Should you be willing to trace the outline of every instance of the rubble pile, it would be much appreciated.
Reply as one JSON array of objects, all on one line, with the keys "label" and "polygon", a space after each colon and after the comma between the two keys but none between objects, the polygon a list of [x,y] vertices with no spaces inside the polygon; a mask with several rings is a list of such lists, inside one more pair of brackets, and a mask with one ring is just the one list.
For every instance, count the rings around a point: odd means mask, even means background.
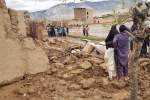
[{"label": "rubble pile", "polygon": [[139,59],[140,66],[139,81],[139,88],[140,90],[139,97],[141,97],[141,100],[149,100],[150,92],[149,93],[150,89],[150,76],[149,78],[150,74],[150,59],[148,58],[143,58]]},{"label": "rubble pile", "polygon": [[[107,79],[106,66],[105,68],[104,58],[102,54],[98,54],[95,50],[93,53],[86,55],[82,52],[83,48],[83,44],[76,43],[75,41],[71,41],[66,38],[62,39],[63,38],[52,38],[47,40],[42,43],[45,50],[49,59],[49,62],[50,66],[49,70],[43,73],[37,74],[35,75],[37,76],[26,76],[24,80],[21,81],[5,87],[4,86],[1,92],[0,90],[0,94],[3,94],[4,96],[0,96],[0,100],[1,99],[5,96],[5,100],[9,99],[9,95],[15,97],[14,100],[27,100],[25,99],[32,100],[97,100],[101,99],[108,100],[125,100],[128,98],[129,92],[129,83],[123,81],[119,83],[116,81],[110,81]],[[11,92],[7,94],[4,95],[4,93],[6,88],[10,88]],[[11,88],[9,87],[14,87],[17,86],[17,88]]]}]

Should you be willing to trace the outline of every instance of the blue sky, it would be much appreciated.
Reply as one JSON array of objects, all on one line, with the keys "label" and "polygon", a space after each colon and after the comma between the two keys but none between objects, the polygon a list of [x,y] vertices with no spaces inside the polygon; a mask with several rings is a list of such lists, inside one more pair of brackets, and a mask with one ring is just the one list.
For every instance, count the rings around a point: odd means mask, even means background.
[{"label": "blue sky", "polygon": [[[31,12],[36,11],[47,9],[51,7],[60,3],[62,3],[62,1],[58,0],[42,0],[44,1],[40,0],[42,1],[34,0],[5,0],[8,7],[11,8],[19,10],[27,10]],[[91,2],[98,1],[106,1],[104,0],[87,0],[89,1],[93,1]],[[72,2],[75,0],[68,0],[68,2]],[[80,0],[76,0],[76,2],[80,2]]]}]

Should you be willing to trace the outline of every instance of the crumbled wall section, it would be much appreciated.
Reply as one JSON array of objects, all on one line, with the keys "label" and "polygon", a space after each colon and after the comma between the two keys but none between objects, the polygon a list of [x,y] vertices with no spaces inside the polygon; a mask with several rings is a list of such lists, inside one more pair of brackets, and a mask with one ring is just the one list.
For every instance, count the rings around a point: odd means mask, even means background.
[{"label": "crumbled wall section", "polygon": [[0,8],[7,8],[6,5],[5,0],[0,0]]},{"label": "crumbled wall section", "polygon": [[25,53],[26,58],[26,62],[27,66],[26,71],[27,74],[35,74],[37,73],[46,71],[49,67],[49,61],[46,54],[44,53],[46,52],[43,52],[42,48],[37,45],[36,46],[32,38],[25,38],[23,41],[23,48],[26,54]]},{"label": "crumbled wall section", "polygon": [[30,20],[29,16],[25,15],[25,13],[21,11],[16,11],[11,9],[7,9],[6,5],[4,0],[0,0],[0,44],[0,85],[6,84],[10,82],[14,81],[19,78],[21,78],[26,74],[34,74],[46,71],[49,67],[49,63],[48,58],[45,53],[43,49],[41,47],[34,43],[34,41],[31,37],[27,37],[27,34],[29,34],[30,30],[28,25]]}]

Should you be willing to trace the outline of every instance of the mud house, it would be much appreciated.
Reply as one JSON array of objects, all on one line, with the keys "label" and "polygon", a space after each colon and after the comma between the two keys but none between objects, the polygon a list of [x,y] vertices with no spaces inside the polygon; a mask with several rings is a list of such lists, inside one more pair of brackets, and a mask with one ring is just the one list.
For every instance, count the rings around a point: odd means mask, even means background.
[{"label": "mud house", "polygon": [[74,19],[77,20],[82,21],[87,24],[94,22],[93,21],[93,11],[91,9],[83,8],[74,8]]}]

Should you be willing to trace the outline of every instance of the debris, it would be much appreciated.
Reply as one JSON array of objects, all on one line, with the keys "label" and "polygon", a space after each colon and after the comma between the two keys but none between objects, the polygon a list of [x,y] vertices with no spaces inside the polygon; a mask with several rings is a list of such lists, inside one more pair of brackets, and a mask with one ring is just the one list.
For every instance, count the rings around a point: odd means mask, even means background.
[{"label": "debris", "polygon": [[94,48],[94,43],[91,43],[89,41],[83,49],[82,52],[85,54],[89,54],[93,51],[95,47]]},{"label": "debris", "polygon": [[82,67],[81,68],[85,69],[89,69],[93,66],[92,65],[90,62],[86,61],[82,62],[81,64],[79,63],[81,65],[78,65]]},{"label": "debris", "polygon": [[87,79],[85,79],[80,82],[80,84],[81,84],[83,89],[87,89],[91,88],[95,81],[95,79],[91,78]]},{"label": "debris", "polygon": [[84,71],[83,69],[76,69],[74,70],[73,70],[69,73],[74,74],[78,74]]},{"label": "debris", "polygon": [[67,88],[70,90],[77,90],[81,89],[81,86],[77,84],[69,84],[71,85]]}]

